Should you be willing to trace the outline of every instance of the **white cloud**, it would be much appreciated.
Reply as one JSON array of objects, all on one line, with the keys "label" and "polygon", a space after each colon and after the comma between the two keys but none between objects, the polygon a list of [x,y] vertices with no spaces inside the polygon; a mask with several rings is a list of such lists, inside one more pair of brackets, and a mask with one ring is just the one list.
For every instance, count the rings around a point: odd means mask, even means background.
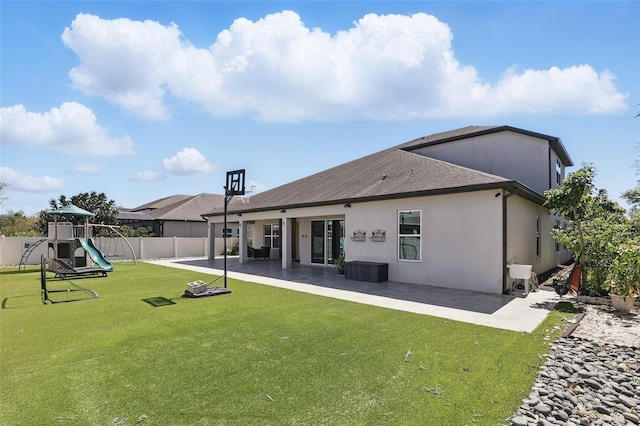
[{"label": "white cloud", "polygon": [[92,110],[81,104],[74,102],[65,102],[58,108],[54,107],[49,112],[41,113],[27,111],[23,105],[18,105],[0,108],[0,139],[2,144],[31,145],[41,148],[63,152],[68,154],[106,156],[113,156],[134,153],[132,142],[128,136],[120,138],[111,138],[108,134],[108,129],[97,124],[96,117]]},{"label": "white cloud", "polygon": [[65,185],[65,182],[64,178],[57,178],[48,176],[38,177],[31,176],[7,167],[0,167],[0,180],[8,185],[8,190],[23,192],[30,192],[37,193],[55,191],[63,189]]},{"label": "white cloud", "polygon": [[159,173],[152,171],[141,171],[143,172],[138,172],[134,180],[137,182],[149,182],[161,180],[165,178],[161,173]]},{"label": "white cloud", "polygon": [[188,175],[207,174],[213,172],[215,169],[197,149],[191,148],[185,148],[170,158],[165,158],[162,163],[164,171],[172,174],[181,175]]},{"label": "white cloud", "polygon": [[153,21],[111,20],[80,13],[62,35],[64,43],[78,55],[80,64],[68,73],[75,88],[85,93],[104,97],[127,111],[146,119],[157,120],[170,117],[165,100],[170,96],[202,106],[215,116],[253,114],[264,120],[322,120],[349,117],[394,119],[469,116],[498,116],[504,114],[566,112],[577,114],[602,114],[626,110],[626,95],[618,92],[614,84],[615,76],[609,71],[598,72],[588,65],[525,71],[507,70],[499,81],[493,85],[482,81],[474,66],[460,64],[455,57],[452,45],[453,34],[448,26],[433,16],[423,13],[411,15],[366,15],[346,30],[331,34],[317,28],[307,28],[295,12],[284,11],[268,15],[254,22],[244,18],[237,18],[229,28],[220,32],[210,48],[199,48],[190,43],[175,24],[165,26]]},{"label": "white cloud", "polygon": [[263,184],[256,181],[250,180],[246,183],[245,187],[246,189],[246,196],[249,196],[257,194],[261,192],[263,192],[270,188]]},{"label": "white cloud", "polygon": [[77,164],[79,165],[72,166],[69,170],[69,172],[73,173],[84,174],[97,174],[102,168],[100,165],[96,164]]}]

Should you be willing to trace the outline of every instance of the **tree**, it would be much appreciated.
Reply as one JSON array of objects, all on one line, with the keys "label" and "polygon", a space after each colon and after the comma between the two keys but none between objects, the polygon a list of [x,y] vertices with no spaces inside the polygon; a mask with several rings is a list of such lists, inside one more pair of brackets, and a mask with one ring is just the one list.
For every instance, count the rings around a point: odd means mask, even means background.
[{"label": "tree", "polygon": [[[89,219],[93,223],[111,225],[116,225],[117,221],[118,209],[114,200],[108,200],[104,193],[97,193],[94,191],[90,193],[81,193],[68,198],[63,194],[57,200],[53,199],[49,202],[51,209],[57,209],[72,204],[96,215]],[[38,229],[43,235],[47,235],[48,231],[48,222],[52,219],[45,210],[39,213],[38,225]],[[62,216],[58,219],[73,223],[75,225],[80,225],[84,224],[85,218],[77,217],[66,217]],[[97,228],[94,231],[94,235],[100,235],[104,230]]]},{"label": "tree", "polygon": [[565,216],[571,220],[575,225],[578,235],[579,246],[578,261],[582,267],[583,277],[585,273],[584,244],[584,238],[581,221],[586,208],[590,201],[590,197],[594,188],[595,170],[592,164],[584,164],[579,170],[568,174],[559,188],[555,188],[545,191],[546,201],[544,205],[554,210],[558,214]]},{"label": "tree", "polygon": [[26,217],[22,211],[16,212],[10,211],[6,214],[0,214],[0,235],[3,235],[11,237],[38,236],[36,229],[37,217]]},{"label": "tree", "polygon": [[566,216],[569,220],[569,227],[560,229],[553,229],[552,234],[554,239],[565,246],[573,253],[582,267],[583,292],[593,295],[600,294],[605,287],[605,283],[620,246],[628,242],[630,237],[630,223],[625,214],[625,209],[609,198],[606,190],[600,190],[593,196],[595,171],[592,165],[584,165],[581,169],[567,176],[561,187],[546,192],[547,201],[545,205],[552,208],[555,212]]},{"label": "tree", "polygon": [[5,192],[7,185],[5,182],[0,182],[0,205],[2,205],[6,198],[4,194],[5,194]]}]

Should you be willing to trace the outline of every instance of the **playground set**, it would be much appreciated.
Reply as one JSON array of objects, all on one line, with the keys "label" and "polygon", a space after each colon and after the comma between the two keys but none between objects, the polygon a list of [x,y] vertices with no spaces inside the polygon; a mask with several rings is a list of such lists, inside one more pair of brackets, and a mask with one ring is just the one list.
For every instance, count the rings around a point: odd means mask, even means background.
[{"label": "playground set", "polygon": [[[113,265],[94,244],[91,231],[93,227],[108,227],[121,237],[128,245],[135,259],[135,253],[127,239],[116,230],[117,226],[96,224],[89,224],[89,218],[96,215],[71,204],[46,212],[54,218],[54,222],[48,222],[48,238],[40,240],[30,247],[23,255],[19,268],[26,263],[29,256],[38,245],[46,241],[48,245],[47,254],[53,251],[53,257],[42,255],[40,263],[41,271],[41,294],[43,303],[58,303],[97,298],[98,294],[93,290],[81,287],[68,280],[73,288],[59,289],[54,290],[47,287],[47,272],[54,273],[57,280],[66,281],[71,278],[106,277],[108,273],[113,271]],[[224,275],[207,284],[200,280],[187,283],[187,288],[184,292],[184,297],[193,298],[230,294],[231,290],[227,288],[227,236],[225,232],[224,241]],[[228,204],[234,196],[245,194],[245,169],[228,172],[225,190],[224,217],[224,227],[227,228],[227,214]],[[85,292],[85,297],[57,300],[50,299],[50,294],[58,292]],[[58,217],[85,217],[84,226],[75,226],[70,222],[59,222]],[[211,285],[220,278],[224,278],[224,287]]]},{"label": "playground set", "polygon": [[[39,243],[47,241],[48,247],[47,255],[53,251],[53,257],[42,255],[40,264],[41,268],[41,294],[43,303],[55,303],[75,301],[98,297],[97,293],[92,290],[80,287],[71,282],[73,289],[52,290],[47,287],[47,272],[52,272],[58,280],[65,280],[72,278],[106,277],[108,273],[113,271],[113,266],[96,246],[90,237],[92,227],[105,225],[89,224],[89,218],[95,215],[72,204],[47,212],[54,217],[54,222],[48,222],[48,239],[39,241]],[[85,297],[61,300],[54,300],[49,297],[50,293],[59,292],[75,292],[75,290],[90,295]],[[75,226],[70,222],[58,222],[58,217],[85,217],[85,222],[83,226]]]}]

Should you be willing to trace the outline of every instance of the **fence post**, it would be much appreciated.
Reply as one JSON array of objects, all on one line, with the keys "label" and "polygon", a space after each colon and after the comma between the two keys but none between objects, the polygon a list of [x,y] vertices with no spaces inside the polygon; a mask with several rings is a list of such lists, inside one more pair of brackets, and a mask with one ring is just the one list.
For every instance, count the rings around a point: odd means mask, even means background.
[{"label": "fence post", "polygon": [[175,235],[173,238],[173,257],[176,258],[178,257],[178,253],[177,238]]},{"label": "fence post", "polygon": [[139,247],[140,253],[139,255],[140,259],[144,259],[144,250],[143,237],[138,237],[139,239]]}]

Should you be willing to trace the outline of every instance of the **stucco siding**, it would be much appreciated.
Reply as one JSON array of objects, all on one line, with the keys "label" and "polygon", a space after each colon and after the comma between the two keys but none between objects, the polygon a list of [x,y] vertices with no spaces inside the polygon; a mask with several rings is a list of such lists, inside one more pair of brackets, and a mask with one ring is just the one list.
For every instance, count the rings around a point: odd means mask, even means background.
[{"label": "stucco siding", "polygon": [[[507,199],[508,207],[507,222],[508,232],[507,259],[508,263],[530,264],[534,272],[538,274],[545,272],[570,259],[571,255],[563,246],[558,247],[560,251],[556,251],[556,244],[550,233],[558,220],[562,224],[562,219],[550,213],[548,209],[516,196]],[[537,254],[537,239],[538,217],[539,219],[540,255]]]},{"label": "stucco siding", "polygon": [[541,194],[549,188],[549,146],[548,141],[517,133],[505,131],[481,136],[424,147],[413,152],[433,158],[515,180],[520,182]]},{"label": "stucco siding", "polygon": [[[347,261],[352,260],[377,261],[389,263],[389,280],[495,293],[502,293],[502,264],[501,197],[495,198],[495,191],[483,191],[471,193],[437,196],[359,204],[353,205],[346,216],[346,240],[345,245]],[[398,210],[422,210],[421,261],[406,261],[398,259]],[[387,236],[385,242],[372,242],[369,238],[373,229],[384,229]],[[367,240],[363,242],[352,241],[350,236],[359,229],[367,231]]]},{"label": "stucco siding", "polygon": [[163,226],[163,237],[204,237],[208,236],[207,231],[207,222],[177,221],[164,221]]}]

